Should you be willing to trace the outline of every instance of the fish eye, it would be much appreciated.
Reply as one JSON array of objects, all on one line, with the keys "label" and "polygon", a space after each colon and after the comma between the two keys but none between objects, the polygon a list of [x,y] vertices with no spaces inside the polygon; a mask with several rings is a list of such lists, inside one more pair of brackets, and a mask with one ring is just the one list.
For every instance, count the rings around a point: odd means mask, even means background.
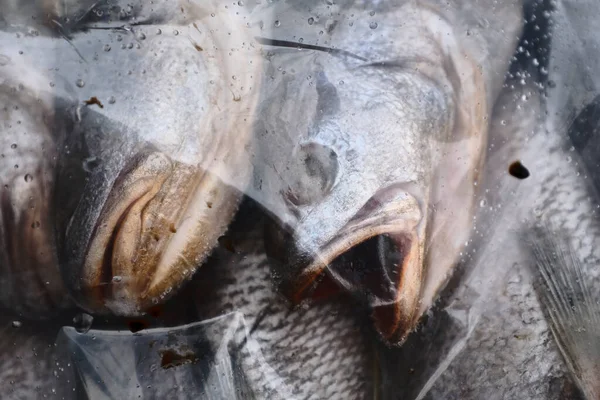
[{"label": "fish eye", "polygon": [[290,171],[289,187],[285,195],[287,201],[297,206],[312,204],[321,200],[331,191],[339,171],[338,157],[336,152],[328,146],[314,142],[301,145],[296,157],[291,162],[293,166]]}]

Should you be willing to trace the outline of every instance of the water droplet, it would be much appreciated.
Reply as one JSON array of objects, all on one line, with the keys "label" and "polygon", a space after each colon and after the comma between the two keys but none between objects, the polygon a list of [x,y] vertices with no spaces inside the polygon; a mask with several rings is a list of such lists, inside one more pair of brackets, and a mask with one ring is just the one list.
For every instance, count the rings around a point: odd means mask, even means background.
[{"label": "water droplet", "polygon": [[124,40],[123,39],[122,35],[117,35],[116,40],[120,42],[120,41]]},{"label": "water droplet", "polygon": [[506,124],[507,126],[507,121],[505,120],[501,120],[501,125],[505,126]]},{"label": "water droplet", "polygon": [[113,96],[110,96],[108,100],[108,103],[111,104],[115,104],[116,100],[117,99]]},{"label": "water droplet", "polygon": [[162,34],[162,30],[161,29],[157,29],[156,31],[156,35],[161,35]]},{"label": "water droplet", "polygon": [[179,35],[179,31],[178,30],[174,30],[173,33],[175,36]]},{"label": "water droplet", "polygon": [[146,35],[142,32],[139,32],[138,37],[139,40],[144,40],[146,39]]},{"label": "water droplet", "polygon": [[14,144],[11,144],[11,149],[16,149],[18,147],[16,143],[12,143]]},{"label": "water droplet", "polygon": [[90,315],[86,313],[78,313],[73,319],[73,323],[75,328],[77,332],[83,334],[87,333],[90,329],[92,325],[93,321],[93,317]]},{"label": "water droplet", "polygon": [[311,16],[308,20],[308,24],[311,25],[315,24],[314,23],[314,18],[312,17]]},{"label": "water droplet", "polygon": [[238,6],[244,6],[244,4],[242,0],[241,0],[237,2]]},{"label": "water droplet", "polygon": [[274,23],[275,27],[279,27],[281,24],[282,23],[278,20],[277,19]]},{"label": "water droplet", "polygon": [[103,48],[105,52],[109,52],[111,50],[111,46],[109,44],[105,44]]},{"label": "water droplet", "polygon": [[120,276],[114,276],[112,280],[115,283],[120,283],[122,281],[122,277]]},{"label": "water droplet", "polygon": [[374,16],[375,15],[375,11],[370,11],[369,14],[370,16]]},{"label": "water droplet", "polygon": [[40,223],[39,221],[34,221],[31,225],[32,228],[34,229],[39,228],[41,224]]},{"label": "water droplet", "polygon": [[532,61],[533,65],[535,66],[539,66],[539,62],[537,58],[534,58]]},{"label": "water droplet", "polygon": [[13,328],[20,328],[22,326],[22,322],[17,320],[12,321],[12,324],[11,324]]},{"label": "water droplet", "polygon": [[344,81],[342,80],[340,80],[339,83],[339,85],[344,85]]},{"label": "water droplet", "polygon": [[379,25],[375,22],[371,22],[369,25],[370,29],[376,29],[378,26]]},{"label": "water droplet", "polygon": [[479,204],[481,208],[482,206],[482,208],[485,207],[486,207],[487,203],[488,202],[484,199],[482,199]]},{"label": "water droplet", "polygon": [[33,181],[33,176],[30,174],[26,174],[24,178],[25,182],[29,182]]},{"label": "water droplet", "polygon": [[54,87],[55,86],[54,82],[50,82],[49,85],[50,87]]},{"label": "water droplet", "polygon": [[77,79],[76,82],[76,86],[80,88],[83,88],[85,86],[85,82],[81,79]]}]

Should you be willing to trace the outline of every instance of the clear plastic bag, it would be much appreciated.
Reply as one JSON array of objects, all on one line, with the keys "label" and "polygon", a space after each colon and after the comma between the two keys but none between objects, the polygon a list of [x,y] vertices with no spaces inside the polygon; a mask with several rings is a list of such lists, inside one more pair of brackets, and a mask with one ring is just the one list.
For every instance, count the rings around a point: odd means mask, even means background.
[{"label": "clear plastic bag", "polygon": [[[54,335],[51,318],[62,318],[53,356],[44,353],[44,363],[57,364],[52,376],[23,379],[10,395],[23,396],[36,378],[43,393],[63,398],[228,398],[535,399],[596,398],[600,386],[595,382],[597,297],[598,200],[596,60],[600,57],[593,22],[600,10],[592,1],[388,1],[363,0],[127,1],[0,1],[0,302],[15,330],[41,323]],[[138,317],[145,319],[140,333],[126,330]],[[88,325],[81,333],[71,326],[83,323]]]}]

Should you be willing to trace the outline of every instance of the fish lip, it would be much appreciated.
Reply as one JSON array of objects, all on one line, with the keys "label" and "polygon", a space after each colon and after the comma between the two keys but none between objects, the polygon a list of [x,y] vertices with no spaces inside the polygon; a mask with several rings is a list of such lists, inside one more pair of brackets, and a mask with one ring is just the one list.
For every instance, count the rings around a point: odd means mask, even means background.
[{"label": "fish lip", "polygon": [[[76,279],[70,279],[70,291],[79,306],[89,312],[103,314],[115,313],[111,303],[120,303],[118,314],[135,316],[143,314],[144,288],[151,278],[147,276],[138,276],[122,265],[116,265],[113,259],[118,246],[123,246],[123,238],[129,228],[125,226],[137,208],[143,212],[152,205],[163,184],[173,175],[173,163],[167,156],[159,152],[144,151],[123,168],[111,187],[110,192],[100,213],[94,222],[89,241],[83,252],[82,266],[70,265]],[[133,246],[133,250],[139,250],[141,236],[131,239],[136,241]],[[141,217],[139,223],[140,233],[143,233]],[[113,279],[119,276],[123,279],[117,282]],[[160,247],[154,251],[161,252]],[[70,225],[76,222],[72,220]]]},{"label": "fish lip", "polygon": [[[421,232],[425,221],[412,219],[401,213],[392,213],[388,210],[381,211],[367,204],[330,240],[313,252],[303,250],[301,239],[294,235],[294,229],[288,225],[283,228],[272,223],[268,231],[266,243],[269,256],[277,261],[284,273],[278,274],[280,289],[292,303],[296,305],[313,296],[324,278],[328,278],[344,291],[352,294],[368,305],[371,310],[376,329],[381,338],[391,346],[402,342],[416,325],[417,316],[423,273],[423,249]],[[339,258],[371,240],[378,240],[378,238],[387,238],[392,242],[401,256],[401,262],[392,268],[391,274],[387,274],[386,265],[380,264],[381,270],[392,285],[379,291],[359,284],[350,279],[340,270]],[[379,196],[379,201],[384,203],[398,194],[398,188],[391,188]],[[277,241],[284,242],[284,253],[277,253]]]}]

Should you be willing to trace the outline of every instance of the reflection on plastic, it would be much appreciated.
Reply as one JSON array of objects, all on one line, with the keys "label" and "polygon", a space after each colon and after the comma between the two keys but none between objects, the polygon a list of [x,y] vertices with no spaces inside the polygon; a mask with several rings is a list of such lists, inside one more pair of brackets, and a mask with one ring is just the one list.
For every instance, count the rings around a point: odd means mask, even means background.
[{"label": "reflection on plastic", "polygon": [[248,335],[249,330],[241,313],[235,312],[209,320],[174,328],[153,329],[134,334],[127,332],[91,330],[86,334],[81,334],[71,327],[64,327],[59,334],[57,342],[62,385],[59,394],[65,398],[90,399],[245,399],[266,396],[285,397],[277,386],[280,381],[264,361],[257,344]]}]

